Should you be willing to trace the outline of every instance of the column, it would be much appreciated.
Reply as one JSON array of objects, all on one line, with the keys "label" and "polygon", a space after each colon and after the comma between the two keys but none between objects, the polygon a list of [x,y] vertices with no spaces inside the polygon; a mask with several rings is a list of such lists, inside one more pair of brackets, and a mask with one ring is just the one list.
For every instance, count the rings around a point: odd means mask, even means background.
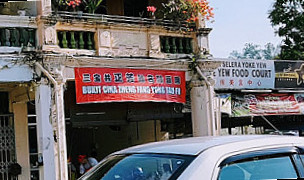
[{"label": "column", "polygon": [[16,153],[17,162],[22,168],[22,173],[18,177],[19,180],[29,180],[30,178],[30,168],[29,151],[28,130],[27,106],[26,102],[17,102],[13,103],[14,120],[15,128],[15,133]]},{"label": "column", "polygon": [[43,16],[47,16],[51,14],[52,13],[52,9],[51,5],[52,7],[51,3],[52,4],[51,0],[41,0],[40,2],[39,0],[39,5],[37,7],[38,14]]},{"label": "column", "polygon": [[190,96],[191,96],[192,121],[193,131],[193,136],[197,137],[200,136],[208,136],[215,135],[215,127],[213,103],[214,91],[213,86],[202,85],[200,86],[196,86],[192,88]]},{"label": "column", "polygon": [[202,20],[202,16],[203,15],[199,14],[199,21],[197,21],[196,26],[197,30],[198,28],[197,35],[197,43],[200,54],[204,55],[208,55],[209,53],[209,40],[208,36],[212,29],[211,28],[207,28],[205,24],[205,21]]},{"label": "column", "polygon": [[55,145],[53,133],[53,128],[51,116],[51,90],[50,86],[42,81],[43,82],[36,87],[35,101],[36,107],[37,128],[38,148],[39,156],[43,158],[43,164],[40,168],[40,178],[43,180],[52,180],[56,179],[56,173],[58,173],[56,168],[55,149],[54,151]]},{"label": "column", "polygon": [[60,171],[60,180],[64,180],[68,179],[67,157],[66,135],[65,121],[64,108],[64,83],[60,82],[55,88],[55,104],[56,108],[57,128],[57,133],[58,139],[57,141],[59,161]]}]

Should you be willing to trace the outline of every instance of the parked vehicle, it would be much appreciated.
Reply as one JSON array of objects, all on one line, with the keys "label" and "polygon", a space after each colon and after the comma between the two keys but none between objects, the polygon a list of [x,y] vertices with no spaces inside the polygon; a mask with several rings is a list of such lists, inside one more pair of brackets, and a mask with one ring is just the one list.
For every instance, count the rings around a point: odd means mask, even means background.
[{"label": "parked vehicle", "polygon": [[176,179],[183,180],[246,180],[277,179],[304,178],[304,138],[291,136],[259,135],[253,136],[227,136],[190,138],[160,142],[146,144],[133,147],[111,154],[90,171],[80,178],[80,180],[144,180],[172,180]]}]

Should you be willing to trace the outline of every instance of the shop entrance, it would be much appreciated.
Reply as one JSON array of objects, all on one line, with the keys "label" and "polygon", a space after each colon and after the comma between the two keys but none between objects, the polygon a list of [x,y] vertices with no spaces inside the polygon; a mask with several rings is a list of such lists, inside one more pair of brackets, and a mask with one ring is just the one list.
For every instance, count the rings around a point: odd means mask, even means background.
[{"label": "shop entrance", "polygon": [[11,114],[7,114],[5,115],[0,115],[0,179],[3,180],[14,180],[18,179],[17,176],[14,177],[10,175],[9,170],[9,166],[15,162],[15,141],[14,126],[14,122],[13,115]]},{"label": "shop entrance", "polygon": [[74,82],[68,82],[67,90],[65,92],[65,106],[66,128],[67,143],[68,155],[72,163],[76,166],[76,171],[79,164],[77,161],[77,156],[81,154],[82,155],[95,156],[97,160],[100,160],[111,153],[128,147],[145,143],[169,139],[169,135],[168,131],[170,122],[174,120],[179,120],[185,117],[182,111],[182,104],[174,103],[144,102],[122,102],[100,103],[77,104],[76,99],[75,86]]},{"label": "shop entrance", "polygon": [[16,180],[19,178],[16,176],[12,176],[9,172],[9,166],[15,162],[16,162],[16,151],[15,142],[14,121],[14,115],[9,113],[9,106],[8,93],[6,92],[0,92],[0,179],[3,180]]}]

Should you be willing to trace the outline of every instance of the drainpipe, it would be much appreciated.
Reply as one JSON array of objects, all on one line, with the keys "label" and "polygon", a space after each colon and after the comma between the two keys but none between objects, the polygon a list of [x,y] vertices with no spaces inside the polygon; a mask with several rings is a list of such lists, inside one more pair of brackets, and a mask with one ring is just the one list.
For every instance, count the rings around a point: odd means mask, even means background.
[{"label": "drainpipe", "polygon": [[55,87],[59,86],[58,85],[57,81],[53,78],[51,74],[49,74],[49,72],[45,69],[42,67],[42,65],[37,62],[35,63],[36,67],[38,67],[43,73],[44,74],[45,74],[52,83],[54,86]]},{"label": "drainpipe", "polygon": [[[60,173],[56,175],[58,180],[67,180],[68,178],[67,157],[66,139],[65,128],[64,107],[63,102],[63,83],[58,83],[46,69],[44,69],[42,65],[37,62],[34,64],[40,69],[42,73],[46,75],[49,80],[51,81],[54,86],[55,92],[56,113],[56,136],[57,136],[55,140],[56,142],[57,148],[56,146],[57,154],[57,168],[56,172]],[[55,155],[56,157],[56,152]]]},{"label": "drainpipe", "polygon": [[210,120],[208,122],[209,128],[212,136],[213,134],[213,136],[217,135],[215,129],[215,118],[213,102],[213,94],[211,90],[211,86],[212,86],[210,82],[209,82],[207,78],[202,72],[198,66],[196,66],[196,69],[198,73],[203,79],[206,84],[208,91],[208,100],[209,106]]}]

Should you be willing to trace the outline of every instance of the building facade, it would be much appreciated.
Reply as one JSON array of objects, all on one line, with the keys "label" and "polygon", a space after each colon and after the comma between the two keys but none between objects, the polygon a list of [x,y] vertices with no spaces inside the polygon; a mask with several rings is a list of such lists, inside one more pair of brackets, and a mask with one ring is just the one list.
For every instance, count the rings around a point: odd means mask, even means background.
[{"label": "building facade", "polygon": [[[1,31],[0,64],[1,129],[2,143],[7,143],[2,148],[1,155],[4,166],[1,166],[0,175],[4,179],[43,179],[75,179],[77,173],[72,173],[72,164],[77,167],[77,155],[82,154],[93,154],[99,160],[110,153],[123,148],[143,143],[181,137],[192,134],[192,128],[195,135],[214,135],[214,125],[209,120],[214,118],[209,107],[213,107],[210,98],[214,97],[213,89],[212,72],[218,64],[211,61],[200,60],[191,68],[191,54],[198,52],[205,54],[209,51],[208,42],[209,29],[200,24],[198,30],[189,32],[181,31],[172,21],[159,21],[152,18],[135,17],[150,4],[134,1],[105,1],[102,7],[94,13],[70,12],[60,7],[57,1],[41,0],[41,1],[5,3],[0,6]],[[200,73],[194,73],[193,68],[197,68]],[[157,7],[161,1],[153,1]],[[205,117],[203,121],[199,121],[203,113]],[[191,105],[194,115],[188,110]]]}]

